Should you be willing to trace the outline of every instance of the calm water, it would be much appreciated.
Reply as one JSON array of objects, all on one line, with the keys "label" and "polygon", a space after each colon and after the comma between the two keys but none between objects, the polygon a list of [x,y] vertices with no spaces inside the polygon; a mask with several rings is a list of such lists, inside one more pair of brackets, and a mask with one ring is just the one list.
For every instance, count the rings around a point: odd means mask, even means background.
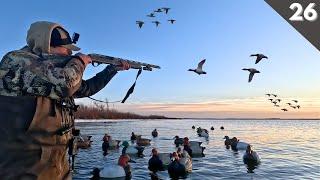
[{"label": "calm water", "polygon": [[[205,158],[193,158],[193,171],[187,179],[276,179],[320,179],[320,121],[275,120],[177,120],[117,120],[119,121],[95,122],[79,122],[75,125],[81,130],[82,134],[88,134],[93,136],[92,148],[85,150],[81,149],[77,157],[75,170],[73,179],[87,179],[91,177],[90,172],[94,167],[101,167],[105,164],[110,163],[116,163],[121,151],[115,150],[103,159],[101,146],[104,133],[110,133],[114,139],[125,140],[129,139],[132,131],[152,140],[151,146],[147,147],[144,152],[145,158],[132,158],[138,163],[131,163],[133,179],[150,179],[147,167],[152,147],[158,148],[160,152],[172,152],[176,150],[172,139],[176,134],[182,137],[188,136],[192,140],[197,140],[202,141],[205,148]],[[252,173],[248,173],[247,169],[242,160],[243,152],[234,152],[225,148],[223,138],[225,135],[238,137],[242,141],[247,142],[251,144],[261,157],[261,165]],[[197,137],[195,130],[191,129],[192,125],[200,126],[209,130],[211,126],[215,127],[215,131],[210,131],[210,136],[208,141],[203,138]],[[154,128],[158,128],[159,137],[152,139],[151,132]],[[161,172],[159,176],[165,179],[169,179],[167,172]],[[226,130],[220,130],[220,126],[224,126]]]}]

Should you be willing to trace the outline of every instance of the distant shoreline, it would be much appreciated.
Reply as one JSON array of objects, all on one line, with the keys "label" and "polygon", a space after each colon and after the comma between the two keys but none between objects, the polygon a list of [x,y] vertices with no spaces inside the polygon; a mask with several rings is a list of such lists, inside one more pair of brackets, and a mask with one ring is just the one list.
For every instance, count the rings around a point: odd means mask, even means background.
[{"label": "distant shoreline", "polygon": [[184,118],[182,119],[186,119],[195,120],[193,119],[200,120],[320,120],[320,119],[316,118],[300,118],[302,119],[296,118]]},{"label": "distant shoreline", "polygon": [[161,115],[144,115],[136,114],[132,112],[124,112],[118,111],[115,109],[110,109],[103,104],[96,104],[93,106],[80,105],[76,113],[75,112],[75,117],[76,119],[80,119],[88,121],[93,120],[130,120],[128,119],[137,120],[170,120],[174,119],[179,120],[320,120],[319,118],[283,118],[285,119],[279,118],[247,118],[249,117],[243,118],[215,118],[211,117],[203,118],[198,118],[180,117],[182,118],[174,117],[168,117]]},{"label": "distant shoreline", "polygon": [[239,120],[246,121],[265,120],[272,121],[282,120],[280,121],[316,121],[320,120],[320,119],[293,119],[269,118],[157,118],[144,118],[146,119],[138,118],[134,119],[134,118],[131,119],[129,118],[125,119],[77,119],[74,121],[79,122],[91,122],[89,121],[96,122],[115,121],[133,121],[137,120],[141,121],[148,120],[214,120],[212,121],[226,120],[230,121],[234,120],[239,121]]},{"label": "distant shoreline", "polygon": [[97,104],[97,103],[93,106],[79,105],[79,106],[75,114],[75,118],[78,119],[85,119],[89,120],[91,119],[95,120],[100,119],[176,119],[178,118],[173,118],[160,115],[143,115],[137,114],[130,112],[121,112],[115,109],[110,109],[103,104]]}]

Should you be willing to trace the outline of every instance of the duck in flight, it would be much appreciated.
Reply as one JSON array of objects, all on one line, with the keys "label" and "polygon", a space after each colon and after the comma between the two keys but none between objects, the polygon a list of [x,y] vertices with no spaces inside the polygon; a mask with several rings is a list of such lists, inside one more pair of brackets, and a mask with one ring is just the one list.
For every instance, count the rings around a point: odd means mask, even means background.
[{"label": "duck in flight", "polygon": [[269,97],[272,95],[270,94],[264,94],[267,95]]},{"label": "duck in flight", "polygon": [[165,11],[166,15],[170,9],[170,8],[164,7],[165,8],[161,8]]},{"label": "duck in flight", "polygon": [[172,24],[177,20],[171,19],[167,20],[172,23],[170,24]]},{"label": "duck in flight", "polygon": [[198,67],[195,69],[190,69],[187,71],[192,71],[198,74],[199,75],[204,74],[208,74],[206,72],[202,70],[203,64],[205,63],[206,59],[201,60],[198,64]]},{"label": "duck in flight", "polygon": [[273,101],[273,99],[267,99],[270,100],[272,103]]},{"label": "duck in flight", "polygon": [[147,17],[155,17],[154,13],[149,13],[151,14],[147,15]]},{"label": "duck in flight", "polygon": [[158,27],[160,23],[159,21],[153,21],[151,22],[156,24],[156,27]]},{"label": "duck in flight", "polygon": [[298,100],[292,100],[293,102],[298,103]]},{"label": "duck in flight", "polygon": [[272,94],[272,96],[277,97],[277,95],[276,94]]},{"label": "duck in flight", "polygon": [[250,72],[248,82],[250,83],[252,80],[255,73],[259,73],[261,72],[253,68],[244,68],[241,70],[245,70]]},{"label": "duck in flight", "polygon": [[259,63],[261,60],[265,58],[268,59],[268,57],[262,54],[254,54],[250,55],[250,57],[254,57],[255,56],[256,57],[256,61],[255,64]]},{"label": "duck in flight", "polygon": [[287,109],[283,108],[283,109],[280,110],[284,111],[289,111]]},{"label": "duck in flight", "polygon": [[143,28],[142,27],[144,23],[143,21],[136,21],[136,24],[138,24],[139,28]]}]

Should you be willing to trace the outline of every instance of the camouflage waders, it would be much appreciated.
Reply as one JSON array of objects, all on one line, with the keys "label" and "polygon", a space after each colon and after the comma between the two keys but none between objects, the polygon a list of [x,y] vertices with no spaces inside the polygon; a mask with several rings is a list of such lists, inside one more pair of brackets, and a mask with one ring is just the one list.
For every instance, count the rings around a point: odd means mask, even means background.
[{"label": "camouflage waders", "polygon": [[7,119],[1,123],[0,140],[0,175],[1,179],[53,179],[71,179],[69,172],[69,165],[66,157],[67,149],[67,144],[71,134],[71,131],[65,131],[63,135],[61,130],[66,130],[73,125],[73,121],[69,115],[70,111],[66,111],[62,112],[62,107],[57,104],[53,104],[49,98],[41,97],[36,98],[32,97],[12,97],[0,96],[0,109],[1,119]]}]

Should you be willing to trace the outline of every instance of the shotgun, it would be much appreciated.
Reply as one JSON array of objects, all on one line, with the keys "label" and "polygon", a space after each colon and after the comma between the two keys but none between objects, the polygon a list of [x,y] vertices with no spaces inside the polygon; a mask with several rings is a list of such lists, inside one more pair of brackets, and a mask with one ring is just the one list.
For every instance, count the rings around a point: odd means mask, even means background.
[{"label": "shotgun", "polygon": [[92,60],[93,65],[96,66],[95,63],[99,65],[100,64],[105,64],[120,65],[122,61],[126,61],[130,65],[132,69],[140,69],[148,71],[152,71],[154,69],[152,68],[160,69],[160,66],[151,64],[145,63],[140,62],[126,59],[109,56],[97,54],[88,54],[88,56],[90,56]]}]

